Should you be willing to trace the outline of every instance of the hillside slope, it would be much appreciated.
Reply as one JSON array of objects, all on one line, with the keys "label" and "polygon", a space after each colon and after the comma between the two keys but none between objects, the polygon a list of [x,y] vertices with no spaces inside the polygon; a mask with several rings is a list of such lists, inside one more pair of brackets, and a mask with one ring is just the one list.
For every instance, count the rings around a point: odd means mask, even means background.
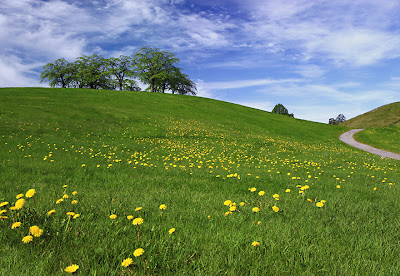
[{"label": "hillside slope", "polygon": [[[278,137],[293,138],[317,142],[325,140],[335,139],[344,128],[292,118],[230,103],[204,98],[178,95],[138,92],[125,92],[83,89],[31,88],[5,88],[0,90],[0,111],[3,121],[18,117],[39,123],[55,123],[61,127],[71,129],[71,131],[83,131],[90,130],[91,125],[96,125],[101,121],[104,128],[109,123],[125,126],[147,125],[150,132],[146,135],[164,135],[167,131],[164,126],[180,122],[199,124],[212,129],[217,133],[224,134],[234,132],[238,137],[252,133]],[[159,128],[150,125],[155,122],[159,122]]]},{"label": "hillside slope", "polygon": [[339,141],[339,136],[347,127],[310,122],[224,102],[197,97],[154,93],[110,91],[79,89],[21,88],[0,88],[0,275],[65,275],[65,269],[78,269],[76,273],[83,275],[268,275],[395,275],[400,269],[399,218],[400,176],[398,163],[354,149]]},{"label": "hillside slope", "polygon": [[353,118],[339,125],[346,126],[352,128],[373,128],[389,126],[394,126],[392,125],[400,126],[400,102],[396,102],[394,103],[385,105]]}]

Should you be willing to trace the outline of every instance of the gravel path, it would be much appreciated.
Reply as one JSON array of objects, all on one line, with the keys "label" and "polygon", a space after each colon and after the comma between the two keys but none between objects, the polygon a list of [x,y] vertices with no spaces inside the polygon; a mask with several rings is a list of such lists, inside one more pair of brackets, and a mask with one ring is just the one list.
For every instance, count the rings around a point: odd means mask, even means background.
[{"label": "gravel path", "polygon": [[368,152],[374,154],[389,158],[400,160],[400,154],[398,154],[378,149],[375,148],[365,144],[360,143],[354,140],[353,135],[358,132],[362,131],[364,129],[353,129],[349,131],[342,134],[341,135],[339,139],[343,142],[349,144],[349,145],[354,147]]}]

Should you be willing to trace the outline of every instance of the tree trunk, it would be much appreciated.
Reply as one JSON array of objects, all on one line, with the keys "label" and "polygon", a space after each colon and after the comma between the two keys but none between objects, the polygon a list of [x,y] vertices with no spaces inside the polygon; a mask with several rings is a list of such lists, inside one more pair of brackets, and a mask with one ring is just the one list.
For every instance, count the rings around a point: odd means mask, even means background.
[{"label": "tree trunk", "polygon": [[154,84],[155,82],[153,78],[151,81],[151,92],[154,92]]}]

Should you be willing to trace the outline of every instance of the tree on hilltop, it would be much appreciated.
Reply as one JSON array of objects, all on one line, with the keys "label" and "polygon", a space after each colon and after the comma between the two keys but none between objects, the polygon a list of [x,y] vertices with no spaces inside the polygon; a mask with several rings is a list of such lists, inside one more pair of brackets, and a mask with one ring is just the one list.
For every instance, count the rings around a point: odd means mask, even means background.
[{"label": "tree on hilltop", "polygon": [[64,88],[70,87],[74,79],[75,69],[74,65],[63,58],[60,58],[53,62],[54,63],[49,63],[44,66],[42,72],[40,76],[41,80],[39,81],[42,83],[45,81],[49,81],[51,87],[55,87],[60,86]]},{"label": "tree on hilltop", "polygon": [[272,113],[275,113],[285,115],[289,115],[288,110],[289,109],[285,108],[282,104],[277,104],[272,111]]},{"label": "tree on hilltop", "polygon": [[77,87],[82,88],[86,87],[93,89],[115,89],[116,84],[112,82],[112,80],[107,72],[106,62],[104,58],[95,54],[91,56],[86,56],[78,57],[75,63],[76,68],[74,81],[76,82]]},{"label": "tree on hilltop", "polygon": [[[156,89],[156,83],[163,85],[168,77],[169,72],[172,71],[175,63],[179,62],[179,59],[175,57],[175,55],[169,52],[161,51],[157,48],[153,48],[146,46],[140,49],[135,53],[133,58],[135,66],[137,73],[137,77],[144,83],[150,85],[150,91],[155,93]],[[162,92],[166,90],[161,88]]]},{"label": "tree on hilltop", "polygon": [[50,86],[55,87],[55,86],[114,90],[119,88],[119,90],[140,91],[140,88],[135,80],[139,80],[148,85],[151,92],[158,92],[165,93],[167,90],[174,94],[187,94],[196,95],[196,85],[187,75],[182,73],[181,69],[175,65],[180,61],[175,55],[170,52],[162,51],[157,48],[151,48],[148,46],[140,48],[132,57],[121,55],[119,58],[111,57],[107,59],[95,54],[90,56],[86,56],[78,57],[72,64],[63,58],[51,63],[45,65],[41,74],[41,82],[46,81],[50,82]]},{"label": "tree on hilltop", "polygon": [[118,58],[116,58],[112,57],[108,59],[105,59],[107,69],[106,69],[108,73],[115,77],[115,79],[118,84],[120,90],[124,90],[124,87],[132,87],[132,82],[133,80],[127,78],[135,76],[135,72],[133,68],[133,61],[131,57],[122,55]]}]

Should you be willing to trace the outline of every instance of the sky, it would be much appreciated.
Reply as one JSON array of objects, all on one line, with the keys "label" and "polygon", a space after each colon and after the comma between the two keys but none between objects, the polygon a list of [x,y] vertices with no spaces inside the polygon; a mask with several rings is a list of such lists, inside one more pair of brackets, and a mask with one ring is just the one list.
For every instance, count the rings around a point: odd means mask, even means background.
[{"label": "sky", "polygon": [[40,83],[40,74],[44,65],[62,57],[72,62],[79,56],[97,54],[106,57],[117,57],[121,55],[132,55],[145,45],[174,53],[180,60],[179,66],[197,84],[198,96],[230,102],[268,111],[272,110],[276,104],[281,103],[297,118],[324,123],[340,114],[349,119],[383,105],[400,100],[400,0],[181,0],[15,0],[0,2],[0,87],[23,87],[46,86],[46,83]]}]

